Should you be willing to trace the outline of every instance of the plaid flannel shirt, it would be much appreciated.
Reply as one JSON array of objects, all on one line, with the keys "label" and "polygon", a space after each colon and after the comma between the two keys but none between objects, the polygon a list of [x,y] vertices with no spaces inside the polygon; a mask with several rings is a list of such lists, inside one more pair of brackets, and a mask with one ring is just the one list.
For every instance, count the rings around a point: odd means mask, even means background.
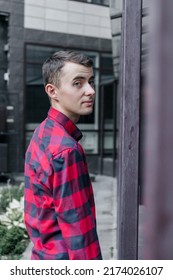
[{"label": "plaid flannel shirt", "polygon": [[102,259],[96,228],[95,206],[92,187],[88,172],[88,169],[83,149],[77,141],[81,139],[82,134],[75,124],[64,115],[53,108],[50,108],[47,118],[41,123],[34,133],[26,153],[25,162],[25,189],[24,193],[25,199],[25,212],[24,214],[26,227],[29,235],[34,244],[31,259],[46,259],[95,260]]}]

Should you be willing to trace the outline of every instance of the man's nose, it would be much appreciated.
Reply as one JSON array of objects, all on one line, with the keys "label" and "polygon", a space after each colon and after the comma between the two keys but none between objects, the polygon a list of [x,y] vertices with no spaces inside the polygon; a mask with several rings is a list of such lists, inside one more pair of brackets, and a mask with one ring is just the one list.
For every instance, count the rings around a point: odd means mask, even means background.
[{"label": "man's nose", "polygon": [[94,95],[95,93],[95,89],[88,83],[87,82],[85,89],[85,93],[89,95]]}]

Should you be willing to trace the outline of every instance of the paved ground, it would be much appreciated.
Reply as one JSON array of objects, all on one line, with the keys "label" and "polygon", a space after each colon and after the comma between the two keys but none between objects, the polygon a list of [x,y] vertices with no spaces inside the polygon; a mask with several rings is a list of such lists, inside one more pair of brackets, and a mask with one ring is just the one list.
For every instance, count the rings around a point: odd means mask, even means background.
[{"label": "paved ground", "polygon": [[95,179],[93,186],[95,197],[97,221],[97,226],[100,243],[100,244],[102,251],[103,259],[108,260],[117,258],[116,243],[116,238],[117,224],[116,219],[117,219],[116,215],[117,211],[117,194],[116,196],[117,188],[117,181],[115,178],[104,176],[98,175]]}]

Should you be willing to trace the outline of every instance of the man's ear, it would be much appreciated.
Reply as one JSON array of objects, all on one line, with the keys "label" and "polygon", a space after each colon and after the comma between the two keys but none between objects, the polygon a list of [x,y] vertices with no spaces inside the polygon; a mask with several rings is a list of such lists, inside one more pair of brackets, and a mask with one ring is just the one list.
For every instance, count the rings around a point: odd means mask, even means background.
[{"label": "man's ear", "polygon": [[50,99],[54,99],[58,100],[57,95],[57,90],[55,86],[51,84],[47,84],[45,87],[45,90],[48,95]]}]

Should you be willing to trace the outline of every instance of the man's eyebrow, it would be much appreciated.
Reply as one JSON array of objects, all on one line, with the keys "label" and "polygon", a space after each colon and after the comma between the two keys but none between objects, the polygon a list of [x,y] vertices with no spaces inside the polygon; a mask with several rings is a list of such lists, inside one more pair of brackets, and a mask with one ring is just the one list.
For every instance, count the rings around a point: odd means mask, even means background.
[{"label": "man's eyebrow", "polygon": [[85,79],[85,77],[83,76],[76,76],[72,79],[74,80],[79,79]]},{"label": "man's eyebrow", "polygon": [[[83,80],[87,78],[85,76],[77,75],[79,76],[75,76],[73,79],[73,81],[77,79],[79,79]],[[94,78],[96,77],[92,76],[88,79],[90,80],[94,80]]]}]

